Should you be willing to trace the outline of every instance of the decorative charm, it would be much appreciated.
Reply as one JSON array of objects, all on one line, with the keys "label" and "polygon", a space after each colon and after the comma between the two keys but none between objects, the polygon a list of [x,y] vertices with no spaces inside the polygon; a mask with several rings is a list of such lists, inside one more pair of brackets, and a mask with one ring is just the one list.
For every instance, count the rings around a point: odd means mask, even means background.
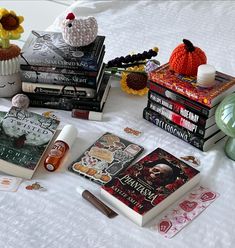
[{"label": "decorative charm", "polygon": [[21,82],[19,70],[20,70],[19,61],[20,49],[17,45],[10,44],[10,40],[19,39],[21,34],[24,30],[20,24],[23,22],[24,18],[21,16],[17,16],[14,11],[9,11],[4,8],[0,8],[0,97],[11,97],[15,94],[21,90]]},{"label": "decorative charm", "polygon": [[228,157],[233,160],[235,160],[235,124],[234,126],[235,120],[235,93],[233,93],[225,98],[219,105],[216,110],[215,117],[216,123],[221,130],[227,135],[229,136],[229,138],[226,143],[225,146],[225,152]]},{"label": "decorative charm", "polygon": [[197,74],[198,67],[202,64],[206,64],[207,60],[206,54],[199,48],[198,47],[194,47],[192,43],[189,40],[183,39],[183,44],[178,45],[173,51],[170,57],[169,62],[170,69],[176,72],[176,73],[183,74],[189,76],[196,76]]},{"label": "decorative charm", "polygon": [[[121,78],[121,89],[125,92],[129,94],[137,95],[141,96],[146,94],[148,92],[147,83],[147,79],[148,79],[147,75],[144,70],[144,65],[140,65],[142,66],[137,66],[129,68],[128,69],[129,72],[123,72]],[[134,72],[131,71],[133,70]]]},{"label": "decorative charm", "polygon": [[22,94],[19,94],[15,95],[12,99],[12,106],[18,107],[23,109],[27,109],[29,106],[30,101],[27,95]]},{"label": "decorative charm", "polygon": [[96,39],[98,31],[98,25],[96,19],[93,17],[89,17],[86,19],[76,19],[75,15],[73,13],[69,13],[66,18],[67,19],[63,21],[62,26],[62,33],[64,41],[71,46],[76,47],[86,46],[93,42]]}]

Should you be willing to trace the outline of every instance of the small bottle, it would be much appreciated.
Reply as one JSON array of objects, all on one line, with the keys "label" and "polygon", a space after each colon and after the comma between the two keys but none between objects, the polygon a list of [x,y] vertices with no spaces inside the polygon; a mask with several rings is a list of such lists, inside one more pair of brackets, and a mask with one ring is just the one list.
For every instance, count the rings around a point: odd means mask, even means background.
[{"label": "small bottle", "polygon": [[44,162],[44,166],[46,170],[51,171],[51,172],[56,170],[60,165],[61,161],[66,154],[66,153],[71,147],[77,136],[77,130],[74,126],[70,125],[66,125],[62,130],[56,139],[54,143],[52,148],[46,158]]}]

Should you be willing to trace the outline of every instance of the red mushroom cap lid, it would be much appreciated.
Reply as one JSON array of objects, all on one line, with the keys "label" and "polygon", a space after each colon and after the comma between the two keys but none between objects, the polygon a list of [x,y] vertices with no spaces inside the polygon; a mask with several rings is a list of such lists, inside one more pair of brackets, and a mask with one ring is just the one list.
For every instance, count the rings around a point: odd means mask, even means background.
[{"label": "red mushroom cap lid", "polygon": [[68,14],[66,18],[67,19],[71,20],[75,19],[75,16],[72,12]]}]

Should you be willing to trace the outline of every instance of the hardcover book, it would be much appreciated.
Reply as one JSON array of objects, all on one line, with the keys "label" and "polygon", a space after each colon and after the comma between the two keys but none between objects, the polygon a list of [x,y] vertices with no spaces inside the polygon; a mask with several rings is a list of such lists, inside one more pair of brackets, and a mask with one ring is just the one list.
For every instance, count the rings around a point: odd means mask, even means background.
[{"label": "hardcover book", "polygon": [[212,146],[225,137],[225,135],[222,131],[218,131],[216,132],[212,135],[207,138],[203,138],[195,134],[194,134],[185,128],[179,126],[160,114],[148,108],[145,108],[143,112],[143,118],[171,134],[181,139],[186,142],[203,151],[205,151],[209,150]]},{"label": "hardcover book", "polygon": [[172,100],[184,105],[191,109],[196,113],[207,118],[208,118],[214,115],[216,110],[217,105],[211,108],[210,108],[192,100],[184,96],[166,88],[161,85],[158,84],[151,81],[148,81],[148,86],[150,90],[151,91],[156,93],[170,100]]},{"label": "hardcover book", "polygon": [[214,106],[224,99],[224,97],[231,93],[235,91],[235,78],[231,76],[217,71],[215,78],[215,85],[210,88],[203,88],[196,86],[196,77],[186,77],[182,75],[175,73],[169,69],[169,63],[163,65],[154,71],[149,74],[149,79],[154,82],[161,85],[190,99],[197,102],[210,108]]},{"label": "hardcover book", "polygon": [[35,171],[49,143],[53,137],[56,130],[60,122],[54,119],[45,117],[35,113],[15,107],[12,107],[2,119],[0,123],[0,171],[14,176],[21,177],[26,179],[30,179]]},{"label": "hardcover book", "polygon": [[25,93],[29,98],[30,100],[30,106],[36,107],[40,107],[58,109],[66,110],[79,109],[95,111],[99,111],[98,112],[102,111],[104,105],[108,97],[109,91],[110,90],[109,75],[105,74],[100,85],[100,88],[98,93],[96,97],[92,98],[88,98],[80,96],[81,97],[63,96],[56,96],[43,94]]},{"label": "hardcover book", "polygon": [[75,161],[68,167],[69,171],[76,173],[85,177],[102,185],[107,183],[121,171],[131,164],[132,161],[143,151],[142,147],[138,145],[117,136],[117,135],[110,133],[106,133],[102,136]]},{"label": "hardcover book", "polygon": [[194,123],[183,117],[179,114],[174,112],[163,106],[157,103],[150,100],[149,99],[147,107],[156,112],[160,114],[174,123],[180,126],[185,128],[191,132],[197,134],[203,138],[206,138],[210,136],[219,130],[218,126],[214,123],[214,124],[207,128],[199,126]]},{"label": "hardcover book", "polygon": [[30,35],[24,45],[22,49],[21,58],[21,65],[36,66],[43,66],[74,69],[78,70],[78,68],[81,70],[94,71],[98,71],[98,64],[99,58],[102,54],[102,50],[105,37],[103,36],[97,36],[96,40],[87,46],[81,47],[73,47],[65,43],[61,32],[32,31]]},{"label": "hardcover book", "polygon": [[72,74],[63,73],[47,72],[41,72],[37,70],[37,68],[34,70],[21,70],[21,81],[23,82],[27,82],[41,84],[49,84],[56,85],[71,86],[82,87],[91,88],[95,90],[98,88],[100,80],[103,76],[104,72],[104,65],[102,65],[99,70],[97,74],[94,76],[82,75],[82,73]]},{"label": "hardcover book", "polygon": [[161,212],[192,188],[200,181],[200,172],[184,162],[178,159],[171,154],[160,148],[158,148],[133,165],[121,172],[101,188],[101,197],[138,225],[143,226]]},{"label": "hardcover book", "polygon": [[212,116],[208,118],[202,116],[191,108],[191,107],[186,104],[187,105],[184,105],[178,102],[165,97],[155,92],[151,91],[149,91],[148,96],[149,100],[150,100],[161,105],[174,112],[179,114],[183,117],[203,128],[207,128],[215,124],[215,115]]}]

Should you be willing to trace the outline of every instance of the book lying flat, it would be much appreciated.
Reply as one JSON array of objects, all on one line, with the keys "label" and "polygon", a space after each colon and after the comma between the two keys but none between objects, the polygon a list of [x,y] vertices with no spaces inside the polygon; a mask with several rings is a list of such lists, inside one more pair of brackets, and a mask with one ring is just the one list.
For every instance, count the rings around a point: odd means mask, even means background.
[{"label": "book lying flat", "polygon": [[149,74],[149,80],[165,87],[181,95],[185,96],[190,99],[203,105],[211,108],[223,100],[224,97],[231,93],[235,92],[235,78],[231,76],[217,71],[215,78],[215,85],[210,88],[202,88],[197,86],[195,77],[188,77],[175,73],[169,69],[169,63],[163,65],[154,71]]},{"label": "book lying flat", "polygon": [[33,175],[45,151],[53,137],[57,128],[59,124],[59,121],[54,119],[45,117],[35,113],[15,107],[12,107],[5,115],[0,121],[0,171],[14,176],[21,177],[26,179],[30,179]]},{"label": "book lying flat", "polygon": [[117,136],[117,135],[110,133],[105,133],[89,148],[77,159],[68,167],[69,171],[76,173],[100,184],[105,184],[109,181],[124,169],[129,166],[134,159],[143,151],[142,147],[138,145]]},{"label": "book lying flat", "polygon": [[143,226],[171,204],[172,204],[198,183],[200,179],[200,172],[189,165],[160,148],[158,148],[133,165],[124,170],[101,188],[101,194],[102,198],[138,225]]}]

